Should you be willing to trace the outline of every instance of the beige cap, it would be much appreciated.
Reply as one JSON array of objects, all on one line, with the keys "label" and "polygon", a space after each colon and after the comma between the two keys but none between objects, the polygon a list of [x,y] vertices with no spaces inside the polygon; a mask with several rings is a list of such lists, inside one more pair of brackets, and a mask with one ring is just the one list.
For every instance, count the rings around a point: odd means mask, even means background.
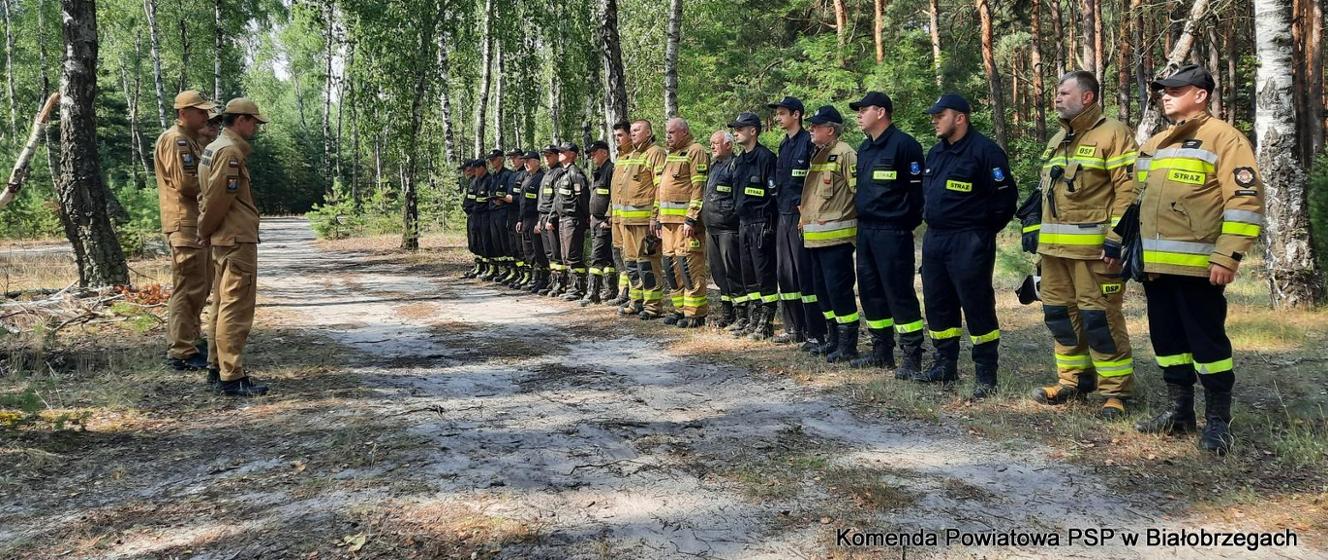
[{"label": "beige cap", "polygon": [[195,108],[206,110],[212,110],[216,108],[216,104],[207,100],[198,90],[186,90],[178,94],[175,98],[174,105],[174,109]]},{"label": "beige cap", "polygon": [[262,123],[270,122],[268,118],[260,112],[258,106],[248,98],[241,97],[230,100],[226,105],[223,114],[250,115]]}]

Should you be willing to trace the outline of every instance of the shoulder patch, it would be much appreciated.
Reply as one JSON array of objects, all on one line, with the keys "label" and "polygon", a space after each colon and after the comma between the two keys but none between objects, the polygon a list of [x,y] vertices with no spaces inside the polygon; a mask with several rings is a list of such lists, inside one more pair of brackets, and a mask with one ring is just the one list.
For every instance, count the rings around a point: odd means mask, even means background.
[{"label": "shoulder patch", "polygon": [[227,182],[226,189],[228,193],[234,193],[238,191],[239,185],[239,178],[228,178]]},{"label": "shoulder patch", "polygon": [[838,154],[831,154],[833,155],[829,155],[827,161],[830,162],[834,162],[838,160]]},{"label": "shoulder patch", "polygon": [[1248,167],[1240,167],[1235,169],[1233,174],[1236,182],[1240,187],[1249,187],[1255,184],[1256,176],[1252,168]]},{"label": "shoulder patch", "polygon": [[993,179],[998,182],[1006,180],[1006,175],[1004,171],[1001,167],[993,167],[991,171]]},{"label": "shoulder patch", "polygon": [[909,170],[912,175],[919,175],[922,170],[920,162],[915,161],[910,163],[910,167]]},{"label": "shoulder patch", "polygon": [[234,158],[230,158],[227,163],[228,167],[233,168],[238,168],[239,164],[238,159]]},{"label": "shoulder patch", "polygon": [[179,146],[187,146],[188,144],[187,140],[182,139],[178,139],[175,143]]},{"label": "shoulder patch", "polygon": [[1182,144],[1182,148],[1199,148],[1202,144],[1202,140],[1194,139],[1187,139]]}]

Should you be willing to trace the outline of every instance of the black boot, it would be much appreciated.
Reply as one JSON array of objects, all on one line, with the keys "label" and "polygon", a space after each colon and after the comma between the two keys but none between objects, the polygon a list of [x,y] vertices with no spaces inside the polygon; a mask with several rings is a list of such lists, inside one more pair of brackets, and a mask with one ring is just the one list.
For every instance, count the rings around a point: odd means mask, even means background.
[{"label": "black boot", "polygon": [[679,322],[683,318],[683,314],[677,311],[673,311],[665,316],[664,320],[662,322],[666,325],[674,325]]},{"label": "black boot", "polygon": [[734,333],[738,338],[747,337],[756,331],[764,312],[761,303],[757,300],[750,300],[746,303],[747,309],[746,322],[743,328]]},{"label": "black boot", "polygon": [[800,344],[806,341],[806,339],[800,331],[786,331],[773,337],[771,341],[776,344]]},{"label": "black boot", "polygon": [[814,356],[824,356],[829,354],[838,348],[840,332],[835,327],[835,325],[831,324],[827,326],[827,334],[821,344],[810,350],[809,353]]},{"label": "black boot", "polygon": [[872,353],[850,361],[850,365],[855,368],[882,367],[895,368],[893,332],[888,329],[869,329],[872,341]]},{"label": "black boot", "polygon": [[482,265],[477,259],[473,268],[464,274],[463,274],[462,278],[467,279],[471,279],[476,277],[481,274],[481,269]]},{"label": "black boot", "polygon": [[922,338],[921,333],[908,333],[900,336],[900,344],[902,360],[895,372],[895,378],[901,380],[912,379],[921,375]]},{"label": "black boot", "polygon": [[621,316],[626,316],[637,315],[643,311],[643,302],[635,301],[628,300],[623,306],[619,308],[618,313]]},{"label": "black boot", "polygon": [[215,386],[214,391],[219,394],[227,396],[244,397],[260,396],[268,393],[269,389],[267,386],[259,385],[255,384],[250,376],[246,376],[237,380],[229,381],[221,381]]},{"label": "black boot", "polygon": [[998,368],[996,364],[975,364],[975,383],[971,400],[977,401],[995,395],[997,390],[997,374]]},{"label": "black boot", "polygon": [[195,371],[207,369],[208,364],[205,350],[203,353],[196,353],[184,359],[176,358],[167,358],[167,364],[177,371],[186,371],[190,370]]},{"label": "black boot", "polygon": [[568,271],[568,278],[569,288],[560,298],[565,301],[578,301],[584,297],[586,293],[587,277],[586,273],[579,273]]},{"label": "black boot", "polygon": [[1205,415],[1206,423],[1198,442],[1200,448],[1223,456],[1228,453],[1234,444],[1234,438],[1230,432],[1231,408],[1232,396],[1230,392],[1220,392],[1212,391],[1205,389]]},{"label": "black boot", "polygon": [[569,289],[569,271],[565,269],[560,271],[554,276],[554,280],[551,288],[548,294],[548,297],[559,297]]},{"label": "black boot", "polygon": [[767,303],[762,303],[757,308],[756,322],[752,327],[751,333],[747,336],[752,340],[764,340],[773,337],[773,322],[775,310],[774,308],[775,304]]},{"label": "black boot", "polygon": [[932,365],[924,372],[912,379],[924,383],[938,383],[951,384],[958,380],[957,359],[936,357]]},{"label": "black boot", "polygon": [[736,319],[730,323],[726,330],[728,332],[736,334],[747,328],[750,316],[750,303],[746,302],[734,304]]},{"label": "black boot", "polygon": [[559,277],[554,271],[548,271],[546,274],[546,280],[543,287],[536,293],[542,296],[548,296],[555,288],[559,281]]},{"label": "black boot", "polygon": [[528,290],[531,294],[536,294],[540,293],[548,287],[549,275],[547,270],[542,269],[535,271],[534,280]]},{"label": "black boot", "polygon": [[596,298],[595,303],[610,303],[619,294],[618,283],[618,276],[615,274],[605,274],[601,280],[601,288],[599,296]]},{"label": "black boot", "polygon": [[1135,426],[1136,430],[1143,433],[1159,433],[1173,435],[1191,433],[1197,430],[1197,425],[1194,410],[1194,393],[1193,386],[1167,383],[1167,391],[1170,402],[1169,406],[1156,416],[1150,419],[1138,422]]},{"label": "black boot", "polygon": [[805,338],[803,343],[799,345],[799,350],[814,354],[816,350],[824,344],[824,339],[810,336]]},{"label": "black boot", "polygon": [[734,307],[731,301],[721,301],[721,313],[713,320],[713,326],[717,328],[724,328],[732,324],[735,319],[735,312]]},{"label": "black boot", "polygon": [[498,270],[497,266],[490,263],[485,263],[485,271],[478,277],[482,280],[489,281],[493,279],[498,274]]},{"label": "black boot", "polygon": [[857,348],[859,337],[859,324],[856,322],[852,322],[838,325],[838,343],[836,349],[826,356],[826,361],[830,363],[847,362],[859,357],[859,353]]},{"label": "black boot", "polygon": [[601,293],[603,277],[599,275],[590,275],[585,295],[580,301],[580,305],[585,306],[592,304],[598,304],[601,300]]}]

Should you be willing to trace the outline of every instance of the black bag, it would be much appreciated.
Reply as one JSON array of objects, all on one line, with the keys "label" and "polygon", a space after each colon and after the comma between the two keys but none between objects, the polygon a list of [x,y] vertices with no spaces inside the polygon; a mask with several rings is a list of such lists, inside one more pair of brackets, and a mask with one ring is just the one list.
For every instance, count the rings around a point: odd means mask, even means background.
[{"label": "black bag", "polygon": [[1037,253],[1039,234],[1039,229],[1032,226],[1039,226],[1042,214],[1043,194],[1041,189],[1034,189],[1020,206],[1015,215],[1020,220],[1022,236],[1021,245],[1024,252]]}]

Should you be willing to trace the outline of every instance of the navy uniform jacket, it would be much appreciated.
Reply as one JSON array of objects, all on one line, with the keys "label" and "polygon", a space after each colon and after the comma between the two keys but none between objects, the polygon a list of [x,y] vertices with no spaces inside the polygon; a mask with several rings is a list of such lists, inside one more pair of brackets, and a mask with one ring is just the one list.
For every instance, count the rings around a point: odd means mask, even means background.
[{"label": "navy uniform jacket", "polygon": [[472,213],[477,216],[485,214],[489,211],[491,191],[490,183],[493,176],[487,173],[485,175],[473,178],[471,182],[471,190],[475,201]]},{"label": "navy uniform jacket", "polygon": [[507,213],[507,224],[512,227],[520,220],[520,207],[522,195],[520,188],[526,174],[524,167],[509,173],[506,182],[506,192],[511,195],[512,201],[505,206]]},{"label": "navy uniform jacket", "polygon": [[736,231],[739,224],[735,205],[733,171],[736,158],[732,155],[721,159],[715,159],[711,164],[703,199],[703,204],[701,212],[702,222],[707,229],[729,231]]},{"label": "navy uniform jacket", "polygon": [[504,206],[498,199],[506,196],[510,183],[512,172],[504,167],[495,172],[488,173],[490,180],[488,191],[490,211],[504,210]]},{"label": "navy uniform jacket", "polygon": [[735,164],[732,172],[735,202],[740,223],[765,223],[775,218],[777,210],[776,200],[778,191],[776,176],[777,167],[775,154],[758,142],[752,151],[735,156]]},{"label": "navy uniform jacket", "polygon": [[533,224],[538,217],[537,201],[541,184],[544,176],[545,171],[541,168],[532,174],[528,173],[524,176],[518,192],[515,196],[520,196],[520,213],[523,222]]},{"label": "navy uniform jacket", "polygon": [[598,223],[607,219],[611,203],[611,183],[614,170],[614,162],[606,160],[604,164],[596,168],[593,172],[589,208],[590,215],[595,218]]},{"label": "navy uniform jacket", "polygon": [[782,214],[797,214],[801,199],[802,188],[806,177],[813,149],[810,134],[803,129],[791,137],[786,135],[780,144],[776,168],[776,182],[778,211]]},{"label": "navy uniform jacket", "polygon": [[860,226],[911,231],[921,224],[923,205],[923,176],[925,160],[921,146],[915,139],[892,124],[876,139],[867,138],[860,144],[857,154],[857,187],[855,205]]},{"label": "navy uniform jacket", "polygon": [[585,223],[590,215],[588,207],[591,187],[591,181],[575,163],[569,163],[563,167],[563,171],[554,182],[554,198],[552,202],[553,213],[561,218],[575,218]]},{"label": "navy uniform jacket", "polygon": [[462,206],[463,212],[468,216],[473,213],[475,205],[474,186],[475,181],[473,178],[462,176],[459,181],[461,192],[463,197]]},{"label": "navy uniform jacket", "polygon": [[1009,222],[1015,212],[1018,193],[1005,152],[995,142],[971,128],[962,139],[952,145],[943,139],[931,149],[927,156],[924,184],[924,219],[931,230],[979,230],[991,233],[997,232]]}]

